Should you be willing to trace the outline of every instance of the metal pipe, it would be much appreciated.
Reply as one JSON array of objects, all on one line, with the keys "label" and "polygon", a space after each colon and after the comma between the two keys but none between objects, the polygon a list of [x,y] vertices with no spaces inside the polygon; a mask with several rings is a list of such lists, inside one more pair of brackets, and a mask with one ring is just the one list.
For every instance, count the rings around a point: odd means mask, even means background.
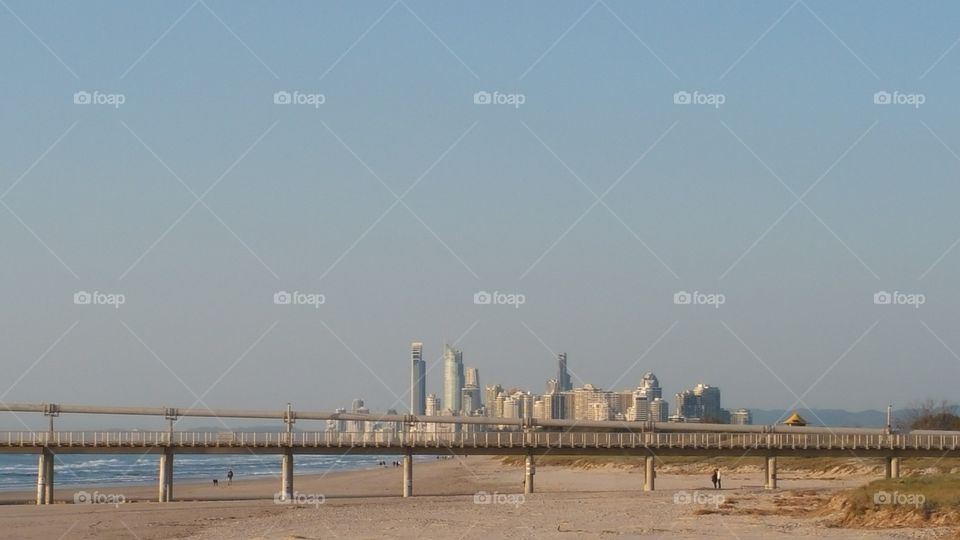
[{"label": "metal pipe", "polygon": [[[301,420],[340,420],[397,422],[409,424],[421,423],[489,425],[528,427],[581,428],[619,430],[635,432],[706,432],[729,433],[772,433],[854,435],[872,435],[885,433],[885,428],[862,428],[770,425],[747,425],[659,422],[595,421],[548,419],[523,419],[459,416],[426,416],[344,413],[313,411],[239,409],[175,409],[160,407],[128,407],[15,403],[0,403],[0,412],[44,412],[54,408],[60,413],[114,415],[165,416],[220,418],[270,419],[285,420],[295,418]],[[960,431],[918,431],[911,434],[960,435]]]}]

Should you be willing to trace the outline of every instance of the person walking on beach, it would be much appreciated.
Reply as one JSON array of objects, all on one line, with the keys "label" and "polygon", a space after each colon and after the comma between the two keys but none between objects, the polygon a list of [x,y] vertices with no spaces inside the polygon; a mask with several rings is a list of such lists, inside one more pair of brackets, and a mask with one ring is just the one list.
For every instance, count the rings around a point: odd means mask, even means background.
[{"label": "person walking on beach", "polygon": [[711,479],[713,486],[714,489],[717,489],[718,483],[718,470],[716,469],[712,472],[711,477]]},{"label": "person walking on beach", "polygon": [[232,481],[234,474],[231,468],[227,473],[227,484],[228,486],[232,485]]},{"label": "person walking on beach", "polygon": [[719,469],[716,469],[715,473],[716,479],[716,488],[718,489],[722,489],[722,481],[721,474]]}]

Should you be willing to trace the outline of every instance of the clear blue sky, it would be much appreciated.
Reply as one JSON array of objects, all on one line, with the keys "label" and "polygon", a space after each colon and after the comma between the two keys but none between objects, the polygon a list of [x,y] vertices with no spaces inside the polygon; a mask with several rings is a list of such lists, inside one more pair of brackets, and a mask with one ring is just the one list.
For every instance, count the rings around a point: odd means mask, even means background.
[{"label": "clear blue sky", "polygon": [[[439,355],[443,341],[459,339],[466,365],[479,367],[481,381],[540,390],[556,370],[551,351],[567,351],[575,380],[606,388],[633,388],[652,369],[670,394],[700,382],[721,386],[725,407],[786,408],[801,400],[811,407],[878,408],[930,397],[955,399],[959,360],[958,287],[960,220],[960,46],[956,3],[844,2],[421,2],[35,2],[8,0],[0,8],[0,249],[2,400],[189,406],[199,400],[210,406],[334,408],[361,396],[375,410],[407,407],[409,341],[424,341],[430,392],[440,393]],[[119,308],[73,304],[77,290],[122,293],[127,302]],[[278,289],[325,294],[321,308],[272,304]],[[519,308],[472,303],[477,290],[523,293],[527,302]],[[721,309],[672,303],[680,290],[724,293]],[[921,308],[873,304],[879,290],[925,294]],[[473,104],[477,91],[524,94],[521,107]],[[273,104],[277,91],[324,94],[320,107]],[[673,104],[678,90],[725,96],[721,107]],[[124,95],[121,107],[74,104],[78,91]],[[873,104],[877,91],[924,95],[922,106]]]}]

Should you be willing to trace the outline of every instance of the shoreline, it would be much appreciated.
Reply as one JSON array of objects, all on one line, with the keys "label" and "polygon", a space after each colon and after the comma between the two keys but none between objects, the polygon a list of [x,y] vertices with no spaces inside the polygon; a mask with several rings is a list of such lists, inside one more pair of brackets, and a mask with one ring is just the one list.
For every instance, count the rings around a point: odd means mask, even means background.
[{"label": "shoreline", "polygon": [[[232,485],[227,485],[225,479],[218,479],[221,485],[213,486],[212,479],[205,480],[195,477],[175,480],[174,487],[175,502],[183,502],[178,495],[178,487],[185,488],[190,495],[189,501],[246,500],[255,500],[263,497],[242,497],[230,496],[218,497],[220,491],[240,486],[248,488],[254,485],[259,493],[263,488],[274,484],[279,492],[281,480],[279,465],[276,473],[265,473],[252,476],[235,477]],[[151,482],[121,483],[55,484],[55,504],[72,503],[74,492],[108,492],[113,495],[123,495],[126,503],[155,502],[157,497],[158,479]],[[393,467],[389,465],[382,467],[347,468],[295,473],[295,490],[299,479],[313,484],[317,479],[337,477],[350,474],[390,470],[401,471],[401,467]],[[34,505],[36,496],[35,488],[14,488],[0,489],[0,505]],[[415,461],[418,468],[433,464],[434,460]]]}]

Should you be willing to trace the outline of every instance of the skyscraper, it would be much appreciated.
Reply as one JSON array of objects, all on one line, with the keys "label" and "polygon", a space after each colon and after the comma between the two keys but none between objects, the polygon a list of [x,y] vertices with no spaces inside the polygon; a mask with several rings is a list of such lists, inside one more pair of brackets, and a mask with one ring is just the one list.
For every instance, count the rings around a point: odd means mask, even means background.
[{"label": "skyscraper", "polygon": [[657,378],[653,373],[647,371],[641,379],[641,383],[638,389],[641,396],[645,396],[650,401],[651,401],[657,398],[662,398],[662,391]]},{"label": "skyscraper", "polygon": [[479,375],[478,368],[474,367],[466,367],[465,370],[465,386],[471,386],[480,387],[479,379]]},{"label": "skyscraper", "polygon": [[695,387],[676,394],[677,415],[689,420],[719,422],[724,418],[720,404],[721,400],[719,388],[704,384],[699,382]]},{"label": "skyscraper", "polygon": [[557,354],[558,363],[557,390],[560,392],[568,391],[572,390],[572,382],[567,367],[567,356],[565,352]]},{"label": "skyscraper", "polygon": [[482,402],[481,389],[479,383],[479,375],[478,368],[468,366],[465,370],[465,382],[462,391],[462,413],[468,415],[474,413],[482,408]]},{"label": "skyscraper", "polygon": [[425,362],[422,357],[423,345],[421,342],[413,342],[411,345],[411,365],[410,410],[412,415],[424,415],[426,412],[426,386],[425,382],[426,370]]},{"label": "skyscraper", "polygon": [[462,388],[464,387],[465,379],[464,368],[462,360],[462,351],[453,348],[445,343],[443,357],[444,376],[443,385],[442,403],[445,411],[450,414],[459,414],[462,409]]},{"label": "skyscraper", "polygon": [[655,422],[667,422],[669,415],[669,410],[668,403],[661,398],[654,398],[649,404],[649,419]]}]

